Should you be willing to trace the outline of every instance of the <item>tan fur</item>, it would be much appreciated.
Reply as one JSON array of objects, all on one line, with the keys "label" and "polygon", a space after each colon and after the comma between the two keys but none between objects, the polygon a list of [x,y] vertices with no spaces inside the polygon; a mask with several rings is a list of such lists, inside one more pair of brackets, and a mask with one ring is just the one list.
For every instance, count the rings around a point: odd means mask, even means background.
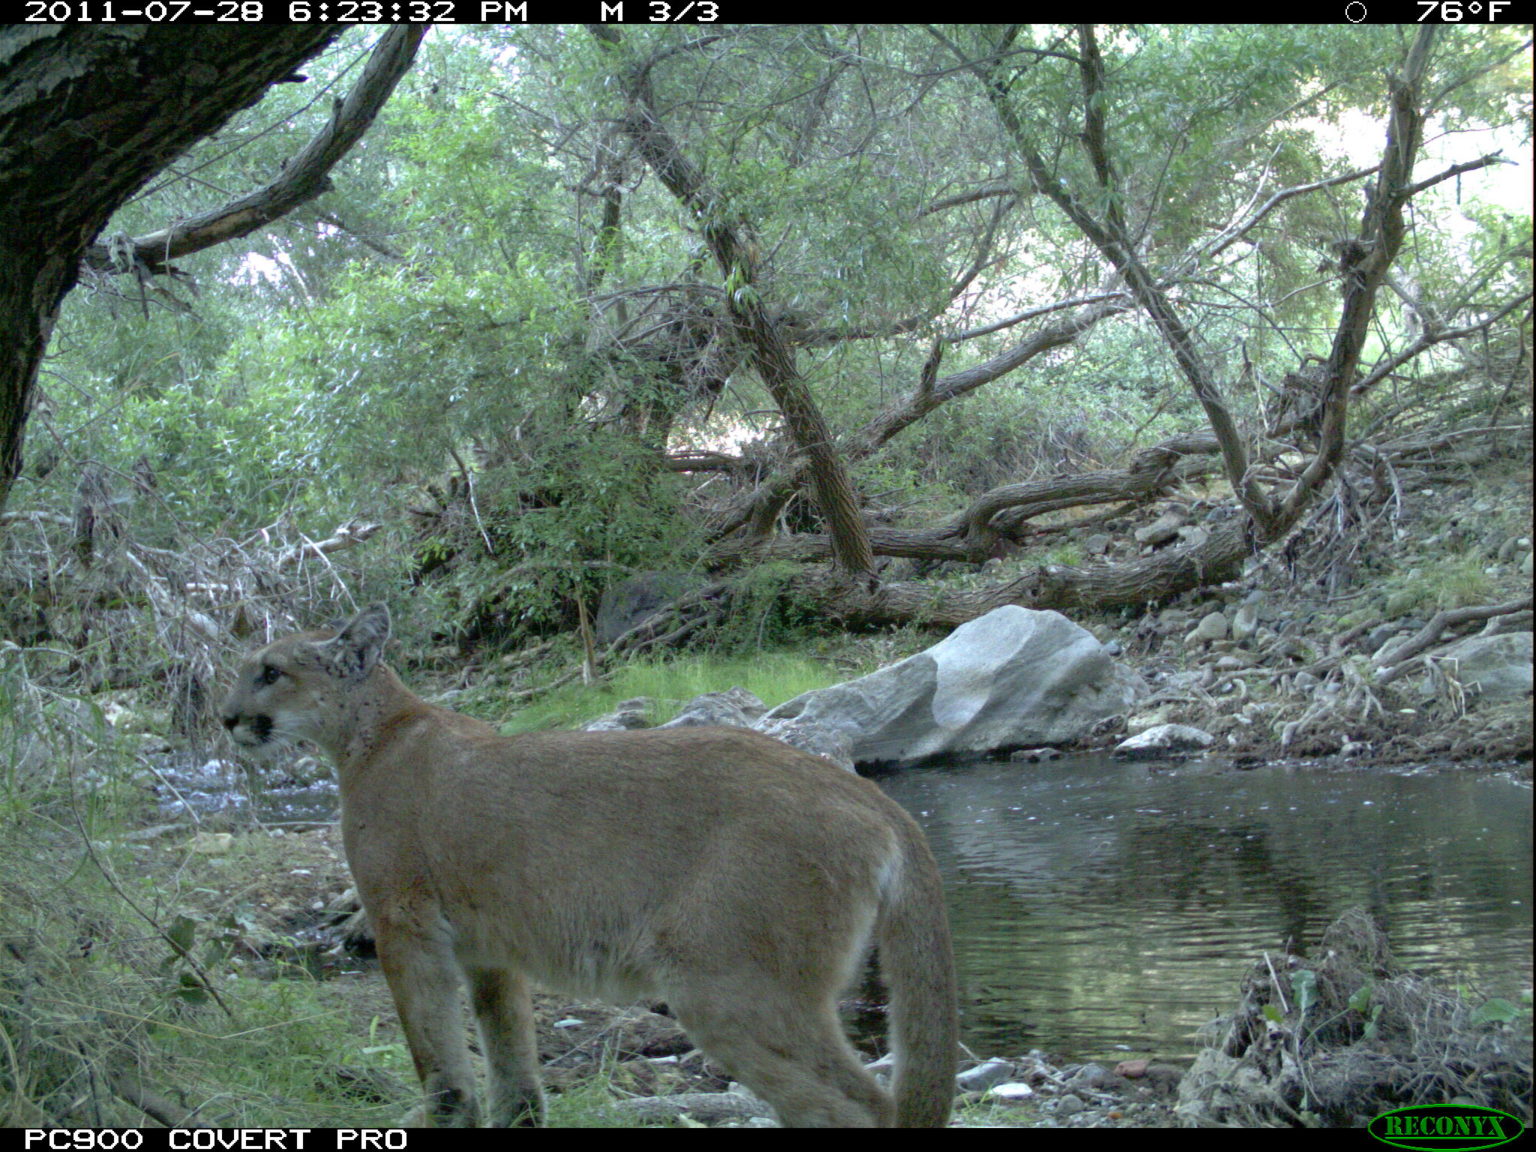
[{"label": "tan fur", "polygon": [[[537,1123],[543,1104],[527,982],[623,1000],[650,993],[664,998],[694,1042],[772,1105],[786,1126],[944,1126],[950,1113],[957,1042],[954,975],[940,879],[921,832],[905,812],[871,783],[759,733],[727,728],[500,736],[489,725],[418,699],[379,659],[390,626],[386,609],[375,604],[337,633],[309,631],[279,639],[245,659],[225,707],[223,720],[237,743],[254,747],[276,739],[307,739],[328,750],[338,768],[346,855],[376,934],[378,951],[435,1123],[476,1125],[481,1114],[460,1015],[461,978],[468,983],[489,1068],[488,1114],[492,1124]],[[842,1033],[834,1002],[873,941],[893,998],[894,1101],[870,1078]]]}]

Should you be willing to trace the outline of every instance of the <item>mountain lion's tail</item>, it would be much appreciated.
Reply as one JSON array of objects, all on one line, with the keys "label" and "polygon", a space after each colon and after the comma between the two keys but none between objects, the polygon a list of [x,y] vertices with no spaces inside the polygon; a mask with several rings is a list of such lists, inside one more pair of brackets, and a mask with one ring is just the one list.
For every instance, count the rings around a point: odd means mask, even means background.
[{"label": "mountain lion's tail", "polygon": [[921,832],[913,825],[906,834],[901,871],[888,890],[876,930],[882,975],[891,994],[891,1042],[895,1059],[893,1086],[899,1127],[945,1127],[948,1121],[954,1098],[958,1043],[956,979],[942,885],[938,870]]}]

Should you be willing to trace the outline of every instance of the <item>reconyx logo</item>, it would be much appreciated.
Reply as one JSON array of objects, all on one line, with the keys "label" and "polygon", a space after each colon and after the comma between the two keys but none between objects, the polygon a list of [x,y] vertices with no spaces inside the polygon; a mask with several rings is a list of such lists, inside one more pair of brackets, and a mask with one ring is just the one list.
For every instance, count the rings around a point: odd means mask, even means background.
[{"label": "reconyx logo", "polygon": [[1521,1122],[1512,1115],[1492,1109],[1459,1105],[1434,1105],[1402,1108],[1379,1115],[1367,1126],[1370,1134],[1387,1144],[1406,1149],[1467,1152],[1476,1149],[1490,1148],[1514,1139],[1524,1131]]}]

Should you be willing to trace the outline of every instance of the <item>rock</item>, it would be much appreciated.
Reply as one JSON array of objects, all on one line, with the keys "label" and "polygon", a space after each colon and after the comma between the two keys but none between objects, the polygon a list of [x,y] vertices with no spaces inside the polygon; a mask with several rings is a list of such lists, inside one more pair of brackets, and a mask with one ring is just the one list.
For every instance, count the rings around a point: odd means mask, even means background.
[{"label": "rock", "polygon": [[1035,1091],[1030,1085],[1020,1082],[1009,1082],[996,1085],[989,1089],[986,1094],[989,1097],[1005,1100],[1023,1100],[1035,1096]]},{"label": "rock", "polygon": [[123,833],[121,838],[128,842],[145,842],[158,839],[169,834],[180,832],[184,830],[184,825],[179,823],[169,823],[156,825]]},{"label": "rock", "polygon": [[1116,1075],[1129,1079],[1139,1079],[1145,1076],[1150,1062],[1145,1059],[1133,1059],[1119,1062],[1114,1069]]},{"label": "rock", "polygon": [[990,1059],[956,1076],[957,1087],[962,1091],[983,1092],[1008,1082],[1014,1074],[1014,1067],[1011,1062],[998,1059]]},{"label": "rock", "polygon": [[288,765],[285,775],[295,783],[304,786],[312,786],[330,781],[332,777],[332,769],[328,763],[314,756],[305,755],[297,758]]},{"label": "rock", "polygon": [[1225,614],[1218,610],[1207,614],[1200,622],[1185,638],[1185,644],[1208,644],[1227,638],[1229,623]]},{"label": "rock", "polygon": [[606,589],[600,601],[595,624],[596,639],[603,645],[609,644],[653,614],[666,608],[683,595],[705,583],[701,577],[686,572],[642,572],[618,582]]},{"label": "rock", "polygon": [[235,838],[230,832],[197,832],[188,846],[190,851],[198,854],[214,856],[225,855],[233,850]]},{"label": "rock", "polygon": [[1215,742],[1214,736],[1200,729],[1191,726],[1175,724],[1163,724],[1139,733],[1120,743],[1114,750],[1113,755],[1131,758],[1155,757],[1170,753],[1190,752],[1203,750]]},{"label": "rock", "polygon": [[677,716],[658,727],[667,728],[698,726],[722,726],[749,727],[767,711],[765,704],[752,693],[737,685],[723,692],[712,692],[701,694],[686,704]]},{"label": "rock", "polygon": [[582,730],[589,731],[633,730],[646,727],[652,703],[649,697],[639,697],[620,701],[614,712],[585,724]]},{"label": "rock", "polygon": [[852,755],[853,741],[852,734],[846,729],[809,722],[796,718],[784,719],[765,719],[754,725],[757,730],[799,749],[825,757],[850,772],[855,771],[855,763]]},{"label": "rock", "polygon": [[798,697],[770,711],[755,727],[789,719],[847,733],[855,764],[910,762],[956,753],[982,753],[1019,747],[1068,743],[1085,735],[1098,722],[1127,710],[1144,688],[1137,676],[1117,666],[1092,634],[1055,612],[1005,606],[960,626],[934,647],[864,677]]},{"label": "rock", "polygon": [[1126,722],[1126,730],[1134,732],[1141,732],[1168,723],[1171,709],[1167,704],[1156,708],[1149,712],[1137,714],[1128,718]]},{"label": "rock", "polygon": [[1176,1093],[1184,1073],[1180,1067],[1167,1064],[1150,1064],[1146,1069],[1144,1083],[1149,1090],[1161,1096],[1171,1096]]},{"label": "rock", "polygon": [[1133,535],[1139,544],[1154,546],[1166,543],[1176,538],[1179,529],[1187,523],[1187,518],[1181,509],[1174,508],[1167,511],[1151,524],[1136,530]]},{"label": "rock", "polygon": [[1461,684],[1468,697],[1490,702],[1518,700],[1531,696],[1533,683],[1532,670],[1533,647],[1531,631],[1486,636],[1473,636],[1457,642],[1434,657],[1441,668]]},{"label": "rock", "polygon": [[1519,569],[1521,575],[1528,578],[1532,576],[1533,572],[1533,551],[1527,551]]},{"label": "rock", "polygon": [[194,631],[204,639],[212,643],[224,643],[223,631],[217,623],[205,614],[188,608],[185,613],[185,621],[190,630]]},{"label": "rock", "polygon": [[1055,1112],[1058,1117],[1067,1117],[1083,1111],[1086,1106],[1082,1099],[1073,1093],[1066,1093],[1057,1100]]},{"label": "rock", "polygon": [[1067,1083],[1070,1087],[1077,1088],[1100,1089],[1108,1082],[1109,1075],[1101,1065],[1091,1062],[1081,1066],[1068,1077]]},{"label": "rock", "polygon": [[121,730],[139,727],[140,719],[138,714],[118,701],[109,701],[102,707],[102,715],[108,725],[113,728]]},{"label": "rock", "polygon": [[1231,634],[1234,641],[1241,646],[1245,645],[1257,632],[1259,625],[1259,616],[1264,597],[1263,591],[1255,590],[1244,601],[1233,616],[1231,623]]},{"label": "rock", "polygon": [[1294,636],[1280,636],[1266,628],[1260,628],[1260,636],[1263,636],[1263,649],[1270,656],[1283,660],[1295,660],[1299,663],[1305,660],[1316,659],[1311,650]]},{"label": "rock", "polygon": [[1017,761],[1034,763],[1052,761],[1061,759],[1063,754],[1057,749],[1049,747],[1022,749],[1012,752],[1007,759],[1011,761]]},{"label": "rock", "polygon": [[1087,555],[1098,556],[1108,552],[1113,539],[1106,533],[1096,533],[1087,537],[1082,544],[1083,550]]}]

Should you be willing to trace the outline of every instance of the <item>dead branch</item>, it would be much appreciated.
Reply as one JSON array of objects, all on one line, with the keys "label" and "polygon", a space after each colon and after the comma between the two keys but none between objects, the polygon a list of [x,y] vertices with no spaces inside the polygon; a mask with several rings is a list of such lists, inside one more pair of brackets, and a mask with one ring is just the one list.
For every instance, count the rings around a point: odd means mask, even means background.
[{"label": "dead branch", "polygon": [[138,1067],[126,1056],[116,1058],[109,1063],[105,1071],[107,1083],[114,1095],[136,1108],[154,1120],[168,1128],[179,1127],[204,1126],[191,1124],[191,1113],[171,1102],[162,1095],[146,1086]]},{"label": "dead branch", "polygon": [[[1072,508],[1110,504],[1143,504],[1195,475],[1213,468],[1218,441],[1207,433],[1175,437],[1138,452],[1127,467],[1000,486],[980,496],[955,521],[927,530],[869,526],[869,538],[875,555],[933,561],[983,562],[992,557],[1001,539],[1016,542],[1031,531],[1027,524],[1031,518]],[[797,534],[766,539],[741,535],[717,541],[706,561],[714,569],[736,566],[749,560],[823,561],[830,556],[830,544],[823,534]]]},{"label": "dead branch", "polygon": [[1532,609],[1532,597],[1527,597],[1499,605],[1460,608],[1438,612],[1418,633],[1383,654],[1379,659],[1375,680],[1378,686],[1390,683],[1409,670],[1411,660],[1438,642],[1445,630],[1459,625]]},{"label": "dead branch", "polygon": [[1180,263],[1192,269],[1197,263],[1212,259],[1248,233],[1281,204],[1300,195],[1361,180],[1376,173],[1380,165],[1373,166],[1334,177],[1277,191],[1259,208],[1246,217],[1231,225],[1202,245]]},{"label": "dead branch", "polygon": [[279,569],[291,566],[309,556],[321,556],[354,547],[370,538],[381,528],[381,524],[352,520],[338,527],[331,537],[318,541],[305,540],[302,544],[293,546],[279,556],[276,562]]},{"label": "dead branch", "polygon": [[784,327],[765,302],[766,271],[753,226],[731,211],[727,200],[683,150],[662,119],[649,74],[654,61],[624,64],[619,52],[623,37],[610,25],[587,26],[605,54],[619,65],[615,73],[630,102],[618,125],[672,196],[692,213],[725,281],[730,311],[740,337],[750,351],[752,365],[773,398],[797,451],[804,456],[815,503],[827,524],[837,565],[845,572],[873,581],[873,554],[859,510],[855,489],[824,417],[797,367],[797,357]]},{"label": "dead branch", "polygon": [[[894,437],[942,405],[1012,373],[1035,358],[1076,341],[1100,321],[1128,310],[1132,305],[1125,294],[1085,298],[1085,307],[1038,331],[990,359],[926,383],[921,373],[910,394],[888,407],[836,445],[843,459],[852,465],[873,455]],[[770,523],[778,511],[807,480],[810,465],[802,456],[795,456],[720,517],[718,532],[723,536],[746,526]],[[1036,310],[1040,315],[1057,309],[1056,304]]]},{"label": "dead branch", "polygon": [[1427,330],[1407,348],[1382,360],[1367,374],[1351,386],[1351,396],[1356,397],[1363,395],[1403,365],[1415,359],[1435,344],[1464,338],[1485,331],[1531,299],[1533,293],[1525,292],[1515,297],[1480,321],[1453,329]]},{"label": "dead branch", "polygon": [[40,510],[30,510],[26,511],[13,511],[0,513],[0,525],[16,523],[51,524],[67,527],[72,527],[74,523],[73,519],[65,514]]}]

